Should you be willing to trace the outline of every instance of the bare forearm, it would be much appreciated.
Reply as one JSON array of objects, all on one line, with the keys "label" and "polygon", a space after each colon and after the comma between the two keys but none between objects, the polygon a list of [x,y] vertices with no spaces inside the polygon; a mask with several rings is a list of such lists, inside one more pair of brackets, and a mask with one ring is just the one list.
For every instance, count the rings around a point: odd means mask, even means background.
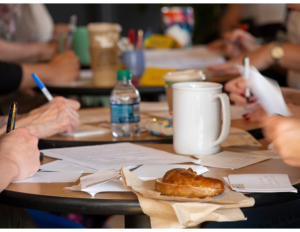
[{"label": "bare forearm", "polygon": [[[16,166],[12,163],[4,159],[1,159],[0,157],[0,192],[1,192],[15,179],[18,174],[17,175],[17,170],[18,170]],[[0,155],[1,157],[1,153]]]},{"label": "bare forearm", "polygon": [[52,47],[47,45],[48,44],[33,44],[19,43],[21,44],[9,42],[2,40],[0,40],[0,61],[14,63],[30,63],[43,61],[48,60],[52,57],[55,51],[54,51]]},{"label": "bare forearm", "polygon": [[22,80],[19,89],[31,87],[36,87],[36,84],[31,76],[32,73],[36,73],[43,82],[47,82],[47,81],[51,80],[51,74],[49,73],[52,73],[50,66],[50,64],[23,64],[21,65],[23,74],[22,76]]},{"label": "bare forearm", "polygon": [[279,63],[279,65],[287,69],[293,69],[299,71],[300,71],[300,45],[288,44],[283,44],[282,46],[284,50],[285,54],[280,60]]}]

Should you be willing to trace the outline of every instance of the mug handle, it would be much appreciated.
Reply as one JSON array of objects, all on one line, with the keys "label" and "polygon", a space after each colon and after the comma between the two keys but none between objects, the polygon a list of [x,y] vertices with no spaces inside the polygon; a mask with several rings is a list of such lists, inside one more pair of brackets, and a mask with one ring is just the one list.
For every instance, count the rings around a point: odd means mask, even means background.
[{"label": "mug handle", "polygon": [[218,139],[212,142],[211,145],[212,147],[216,146],[221,145],[222,141],[223,143],[227,137],[229,133],[231,121],[230,116],[230,105],[228,95],[224,93],[220,93],[212,96],[211,100],[213,100],[219,97],[222,105],[222,115],[223,123],[221,133]]},{"label": "mug handle", "polygon": [[63,53],[65,50],[64,45],[64,41],[67,37],[67,34],[62,34],[60,38],[59,39],[59,44],[58,42],[59,48],[59,53]]}]

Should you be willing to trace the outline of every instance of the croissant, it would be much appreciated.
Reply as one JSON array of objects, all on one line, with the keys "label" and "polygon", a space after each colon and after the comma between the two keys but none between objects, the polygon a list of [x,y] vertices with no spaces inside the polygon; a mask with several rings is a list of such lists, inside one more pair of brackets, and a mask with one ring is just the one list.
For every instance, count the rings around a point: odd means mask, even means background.
[{"label": "croissant", "polygon": [[215,196],[222,194],[225,190],[225,186],[224,182],[218,179],[210,178],[199,175],[190,168],[188,170],[183,168],[177,168],[170,170],[166,173],[162,179],[157,179],[155,183],[155,190],[159,192],[164,195],[201,198]]}]

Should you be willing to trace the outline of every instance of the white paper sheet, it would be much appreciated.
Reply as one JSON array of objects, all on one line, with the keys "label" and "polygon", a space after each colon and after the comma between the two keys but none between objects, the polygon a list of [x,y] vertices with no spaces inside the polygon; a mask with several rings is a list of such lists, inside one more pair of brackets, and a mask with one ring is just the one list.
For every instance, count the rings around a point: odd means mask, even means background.
[{"label": "white paper sheet", "polygon": [[141,102],[140,105],[140,111],[168,111],[168,103],[166,102]]},{"label": "white paper sheet", "polygon": [[131,190],[125,187],[122,181],[118,180],[114,180],[109,182],[99,184],[91,187],[80,190],[77,190],[72,187],[66,187],[63,189],[74,191],[81,191],[89,193],[92,197],[96,196],[94,195],[100,192],[131,192]]},{"label": "white paper sheet", "polygon": [[119,143],[117,144],[77,147],[67,148],[53,149],[41,150],[44,154],[46,156],[54,158],[61,159],[86,167],[100,170],[111,169],[122,166],[140,165],[145,164],[156,162],[163,163],[176,163],[191,162],[196,160],[189,156],[177,155],[162,151],[137,145],[129,143]]},{"label": "white paper sheet", "polygon": [[297,192],[297,188],[296,190],[291,184],[289,178],[287,174],[239,174],[235,175],[228,175],[228,180],[231,188],[236,191],[243,192]]},{"label": "white paper sheet", "polygon": [[[255,67],[251,66],[249,72],[249,78],[246,79],[244,78],[251,90],[267,113],[271,116],[271,115],[278,114],[284,116],[291,116],[291,113],[288,108],[285,102],[283,97],[279,86],[277,82],[271,79],[265,77],[261,75]],[[244,70],[243,66],[237,66],[241,75],[243,76]]]},{"label": "white paper sheet", "polygon": [[119,177],[120,177],[120,175],[118,171],[114,169],[109,169],[111,170],[106,170],[89,175],[81,177],[80,180],[79,189],[81,189],[81,190],[85,188],[91,187],[98,184],[110,181]]},{"label": "white paper sheet", "polygon": [[204,46],[195,46],[189,49],[171,49],[167,50],[161,49],[148,50],[144,50],[145,60],[145,64],[146,68],[151,67],[153,68],[172,69],[182,70],[187,69],[198,69],[198,68],[202,69],[210,65],[220,64],[226,61],[218,52],[209,50]]},{"label": "white paper sheet", "polygon": [[253,151],[248,153],[259,155],[262,155],[270,158],[271,159],[281,159],[281,157],[276,153],[272,151],[268,150],[261,150],[257,151]]},{"label": "white paper sheet", "polygon": [[238,128],[231,127],[230,130],[228,137],[226,139],[221,145],[223,147],[237,146],[260,147],[261,145],[259,141],[254,138],[251,134],[246,131],[242,130]]},{"label": "white paper sheet", "polygon": [[95,173],[100,171],[102,170],[98,170],[85,167],[75,164],[62,160],[58,160],[51,162],[40,166],[40,170],[45,171],[64,172],[72,172],[81,171],[84,173]]},{"label": "white paper sheet", "polygon": [[212,167],[223,168],[237,169],[257,163],[271,158],[267,157],[266,157],[262,155],[257,155],[248,153],[234,152],[224,151],[213,155],[208,155],[198,156],[201,160],[201,165],[206,166]]},{"label": "white paper sheet", "polygon": [[98,126],[85,125],[83,124],[81,125],[79,125],[79,127],[72,130],[71,132],[67,133],[60,133],[60,135],[65,136],[79,137],[90,136],[98,135],[102,134],[111,133],[111,131],[110,129]]},{"label": "white paper sheet", "polygon": [[[62,160],[57,160],[40,166],[40,170],[43,171],[65,172],[74,172],[78,171],[84,173],[94,173],[103,171],[105,170],[99,170],[85,167]],[[136,164],[135,166],[131,166],[125,167],[129,170],[139,167]],[[119,170],[123,167],[120,166],[114,169]]]},{"label": "white paper sheet", "polygon": [[206,167],[201,166],[197,165],[190,165],[170,164],[145,164],[137,169],[132,171],[136,176],[143,180],[149,180],[153,179],[162,178],[165,174],[168,171],[175,168],[184,168],[186,169],[191,168],[195,171],[196,171],[198,175],[202,174],[209,171]]},{"label": "white paper sheet", "polygon": [[82,172],[37,172],[37,173],[33,175],[33,176],[23,180],[12,182],[15,183],[50,183],[69,182],[76,182],[79,177],[81,176]]}]

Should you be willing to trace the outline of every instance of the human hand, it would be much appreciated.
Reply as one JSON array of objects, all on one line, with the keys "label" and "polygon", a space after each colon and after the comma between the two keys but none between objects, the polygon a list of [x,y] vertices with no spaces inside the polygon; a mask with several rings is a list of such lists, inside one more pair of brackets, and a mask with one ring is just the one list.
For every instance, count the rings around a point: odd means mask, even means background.
[{"label": "human hand", "polygon": [[[28,129],[24,128],[18,128],[11,132],[6,135],[0,139],[0,162],[3,166],[0,168],[7,168],[8,173],[5,174],[10,177],[7,184],[13,181],[21,180],[31,176],[38,171],[40,166],[40,162],[39,158],[40,154],[37,144],[38,144],[38,140],[36,137],[29,133]],[[0,178],[6,179],[5,176]]]},{"label": "human hand", "polygon": [[268,141],[273,142],[274,147],[282,159],[285,163],[291,166],[300,167],[300,145],[299,147],[300,139],[300,119],[292,117],[285,117],[276,115],[268,118],[265,118],[263,122],[263,128],[264,126],[263,132],[264,136]]},{"label": "human hand", "polygon": [[48,71],[49,77],[47,81],[47,83],[52,82],[69,82],[73,81],[78,78],[79,73],[79,69],[80,67],[78,58],[73,51],[66,51],[66,52],[56,55],[49,63]]},{"label": "human hand", "polygon": [[53,34],[53,40],[55,41],[59,41],[60,37],[64,34],[68,33],[69,29],[68,24],[58,23],[60,24],[55,24]]},{"label": "human hand", "polygon": [[207,44],[206,43],[206,48],[212,50],[224,50],[226,46],[223,40],[221,39],[217,39],[213,41]]},{"label": "human hand", "polygon": [[[247,56],[248,56],[250,61],[250,65],[254,66],[255,68],[259,70],[263,70],[267,68],[273,64],[274,62],[270,54],[269,47],[269,45],[264,45],[259,49],[255,51],[248,53]],[[232,59],[222,64],[207,67],[207,69],[211,71],[216,74],[221,74],[219,73],[230,75],[237,75],[240,73],[239,72],[235,65],[243,65],[243,61],[244,55],[241,55],[237,57]]]},{"label": "human hand", "polygon": [[248,109],[254,109],[258,108],[255,106],[258,104],[254,104],[252,103],[256,103],[256,98],[255,96],[251,96],[249,99],[249,102],[250,104],[247,103],[247,100],[245,96],[245,89],[247,88],[247,84],[246,83],[242,77],[238,77],[226,83],[224,88],[225,88],[226,91],[229,92],[229,97],[232,102],[234,102],[235,105],[239,106],[243,106]]},{"label": "human hand", "polygon": [[61,97],[55,97],[53,100],[42,106],[29,112],[27,115],[16,121],[16,128],[21,127],[26,127],[34,135],[39,138],[43,138],[51,136],[58,133],[67,132],[71,132],[75,128],[79,126],[79,116],[76,111],[80,108],[79,102]]},{"label": "human hand", "polygon": [[225,45],[224,49],[229,57],[236,57],[242,55],[243,53],[250,52],[257,50],[262,46],[256,42],[256,38],[249,33],[243,30],[239,29],[236,29],[231,31],[223,33],[222,36]]}]

